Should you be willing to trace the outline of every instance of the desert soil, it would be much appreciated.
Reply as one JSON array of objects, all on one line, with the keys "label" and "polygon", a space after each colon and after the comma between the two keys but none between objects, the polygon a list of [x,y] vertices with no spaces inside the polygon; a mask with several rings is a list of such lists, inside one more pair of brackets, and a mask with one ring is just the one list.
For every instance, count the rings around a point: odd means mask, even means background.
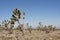
[{"label": "desert soil", "polygon": [[24,34],[24,36],[22,32],[17,30],[13,30],[13,33],[11,34],[9,34],[9,31],[2,30],[1,32],[0,30],[0,40],[60,40],[60,31],[52,31],[49,33],[45,33],[45,31],[32,30],[31,34],[29,31],[25,31]]}]

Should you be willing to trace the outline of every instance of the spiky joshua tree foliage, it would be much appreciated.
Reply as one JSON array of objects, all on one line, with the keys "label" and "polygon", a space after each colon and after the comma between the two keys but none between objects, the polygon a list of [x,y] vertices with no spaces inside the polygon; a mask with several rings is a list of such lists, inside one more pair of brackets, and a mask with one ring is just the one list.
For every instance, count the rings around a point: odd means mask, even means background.
[{"label": "spiky joshua tree foliage", "polygon": [[21,14],[20,10],[16,8],[16,9],[13,10],[12,18],[11,19],[13,25],[15,21],[16,23],[16,20],[19,24],[20,25],[19,19],[21,18]]}]

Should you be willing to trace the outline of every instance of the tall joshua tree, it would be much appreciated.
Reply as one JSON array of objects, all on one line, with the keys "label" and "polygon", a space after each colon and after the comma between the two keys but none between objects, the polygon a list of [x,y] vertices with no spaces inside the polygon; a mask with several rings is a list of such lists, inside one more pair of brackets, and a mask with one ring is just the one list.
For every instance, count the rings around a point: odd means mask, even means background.
[{"label": "tall joshua tree", "polygon": [[20,10],[16,8],[16,9],[13,10],[12,18],[11,19],[11,23],[10,21],[11,25],[10,28],[11,30],[14,26],[14,23],[17,21],[19,25],[18,24],[18,29],[21,30],[20,27],[21,29],[19,19],[25,20],[24,19],[25,13],[24,11],[22,17],[21,15],[21,11]]},{"label": "tall joshua tree", "polygon": [[19,24],[20,25],[19,19],[22,19],[24,25],[25,13],[24,11],[22,17],[21,15],[21,11],[20,10],[16,8],[16,9],[13,10],[13,12],[11,20],[13,20],[15,23],[17,21]]},{"label": "tall joshua tree", "polygon": [[10,27],[10,31],[13,31],[11,30],[14,26],[14,23],[17,21],[20,26],[19,18],[20,19],[21,18],[21,14],[20,10],[16,8],[16,9],[13,10],[12,19],[11,17],[11,22],[9,23],[11,23]]}]

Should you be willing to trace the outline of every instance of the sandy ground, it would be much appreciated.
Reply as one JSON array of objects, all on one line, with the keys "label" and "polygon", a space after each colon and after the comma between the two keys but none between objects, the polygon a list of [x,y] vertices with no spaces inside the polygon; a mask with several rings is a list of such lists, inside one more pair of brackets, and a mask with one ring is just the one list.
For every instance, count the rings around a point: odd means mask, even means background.
[{"label": "sandy ground", "polygon": [[32,30],[32,33],[29,33],[29,31],[25,31],[24,33],[24,37],[22,33],[22,32],[15,30],[14,29],[12,34],[9,34],[9,32],[4,30],[3,30],[1,31],[0,32],[0,40],[60,40],[60,31],[53,31],[55,32],[51,31],[50,33],[45,33],[45,31]]}]

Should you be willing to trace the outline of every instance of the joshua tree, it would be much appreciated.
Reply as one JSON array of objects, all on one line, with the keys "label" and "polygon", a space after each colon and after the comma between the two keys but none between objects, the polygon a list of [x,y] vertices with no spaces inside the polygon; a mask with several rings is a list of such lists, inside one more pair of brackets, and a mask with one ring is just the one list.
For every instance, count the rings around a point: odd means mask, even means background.
[{"label": "joshua tree", "polygon": [[21,18],[21,14],[20,10],[16,8],[16,9],[13,10],[13,12],[11,20],[11,21],[15,22],[16,20],[19,24],[20,25],[19,19]]},{"label": "joshua tree", "polygon": [[36,29],[40,31],[40,26],[38,25]]},{"label": "joshua tree", "polygon": [[[12,27],[14,27],[14,25],[15,22],[17,21],[19,25],[18,26],[19,31],[21,28],[23,31],[24,23],[24,19],[25,13],[24,11],[22,17],[21,14],[20,10],[16,8],[16,9],[13,10],[12,18],[11,19],[11,23],[12,26],[11,27],[12,30]],[[20,26],[19,18],[20,19],[22,19],[23,23],[23,27]]]},{"label": "joshua tree", "polygon": [[52,29],[52,25],[48,25],[48,28],[51,32]]},{"label": "joshua tree", "polygon": [[47,26],[45,25],[43,29],[45,31],[47,31]]},{"label": "joshua tree", "polygon": [[16,9],[13,10],[13,12],[11,20],[11,24],[13,24],[17,21],[19,24],[20,25],[19,19],[21,18],[21,14],[20,10],[16,8]]},{"label": "joshua tree", "polygon": [[29,27],[29,23],[27,23],[26,25],[27,27],[27,31]]},{"label": "joshua tree", "polygon": [[38,25],[39,30],[42,30],[43,28],[43,26],[41,22],[39,22],[39,27]]},{"label": "joshua tree", "polygon": [[46,33],[50,33],[51,30],[52,32],[52,25],[48,25],[46,32]]},{"label": "joshua tree", "polygon": [[10,31],[12,31],[13,26],[14,28],[14,23],[17,21],[19,24],[20,25],[19,19],[21,18],[21,14],[20,10],[16,8],[16,9],[13,10],[12,19],[11,17],[10,26]]},{"label": "joshua tree", "polygon": [[4,26],[4,30],[5,28],[7,31],[9,22],[8,20],[4,20],[3,22],[2,20],[2,25]]},{"label": "joshua tree", "polygon": [[32,28],[32,26],[29,27],[29,31],[31,34]]},{"label": "joshua tree", "polygon": [[53,28],[53,31],[55,31],[56,27],[55,25]]},{"label": "joshua tree", "polygon": [[28,22],[27,24],[26,27],[27,25],[27,29],[31,34],[32,28],[32,27],[31,25],[30,27]]}]

